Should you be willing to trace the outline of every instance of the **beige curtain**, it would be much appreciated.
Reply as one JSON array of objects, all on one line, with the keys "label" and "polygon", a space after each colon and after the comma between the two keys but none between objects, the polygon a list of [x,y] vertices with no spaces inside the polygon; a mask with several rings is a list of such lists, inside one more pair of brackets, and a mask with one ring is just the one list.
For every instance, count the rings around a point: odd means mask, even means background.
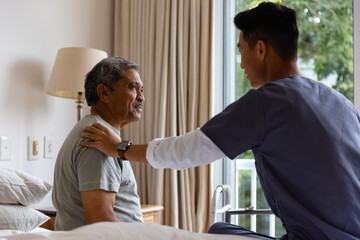
[{"label": "beige curtain", "polygon": [[[122,130],[122,139],[129,139],[136,143],[146,143],[155,138],[180,135],[202,126],[210,117],[211,102],[212,12],[212,0],[115,0],[115,9],[114,55],[124,57],[139,64],[141,77],[144,84],[145,104],[141,121],[131,124]],[[138,184],[138,191],[142,204],[158,204],[164,206],[164,210],[160,218],[163,224],[173,226],[190,231],[207,232],[209,225],[211,186],[210,165],[178,171],[168,169],[164,170],[157,170],[142,164],[132,164]]]}]

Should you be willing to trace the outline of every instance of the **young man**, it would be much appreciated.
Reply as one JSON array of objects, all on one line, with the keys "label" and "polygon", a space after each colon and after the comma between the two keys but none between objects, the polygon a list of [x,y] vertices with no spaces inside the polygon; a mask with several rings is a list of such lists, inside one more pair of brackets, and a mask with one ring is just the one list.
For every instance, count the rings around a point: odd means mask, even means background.
[{"label": "young man", "polygon": [[[124,154],[130,160],[147,163],[156,168],[168,168],[181,169],[208,163],[225,156],[232,159],[250,148],[254,154],[256,167],[265,196],[273,212],[280,218],[287,233],[282,239],[350,240],[360,239],[360,171],[360,133],[359,116],[353,104],[339,93],[325,85],[302,76],[297,67],[297,55],[298,33],[295,11],[279,4],[264,2],[254,9],[238,13],[234,20],[235,24],[241,31],[237,48],[241,54],[241,66],[244,70],[253,88],[244,96],[229,106],[199,129],[181,136],[154,140],[147,145],[132,145]],[[118,156],[119,152],[115,150],[120,140],[111,134],[99,124],[84,128],[92,133],[82,134],[95,142],[83,142],[82,145],[97,148],[111,156]],[[249,236],[261,239],[274,239],[231,224],[217,223],[210,228],[210,233],[236,234]]]},{"label": "young man", "polygon": [[80,134],[85,126],[95,123],[100,123],[119,138],[120,129],[131,122],[137,121],[141,118],[142,106],[144,99],[142,82],[138,73],[138,65],[122,58],[106,58],[101,61],[87,74],[85,82],[85,96],[88,104],[91,108],[91,114],[80,120],[73,128],[64,142],[58,155],[55,167],[53,195],[53,203],[57,210],[55,225],[55,230],[69,230],[82,225],[103,221],[143,222],[136,182],[129,161],[124,161],[118,157],[108,157],[96,149],[82,147]]}]

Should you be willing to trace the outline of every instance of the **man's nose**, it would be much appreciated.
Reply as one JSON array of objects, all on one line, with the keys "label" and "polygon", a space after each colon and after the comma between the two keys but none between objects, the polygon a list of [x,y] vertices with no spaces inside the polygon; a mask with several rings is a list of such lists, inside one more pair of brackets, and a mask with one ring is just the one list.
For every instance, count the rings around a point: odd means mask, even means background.
[{"label": "man's nose", "polygon": [[138,93],[137,97],[137,101],[140,102],[144,102],[145,100],[145,98],[142,92],[141,92],[139,93]]},{"label": "man's nose", "polygon": [[245,69],[244,68],[242,61],[241,60],[240,65],[241,69]]}]

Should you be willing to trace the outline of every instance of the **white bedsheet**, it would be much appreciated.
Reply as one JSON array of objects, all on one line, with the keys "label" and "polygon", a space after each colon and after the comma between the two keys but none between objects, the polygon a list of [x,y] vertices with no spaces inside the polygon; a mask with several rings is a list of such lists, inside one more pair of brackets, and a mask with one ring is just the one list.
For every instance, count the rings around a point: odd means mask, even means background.
[{"label": "white bedsheet", "polygon": [[[110,240],[140,240],[144,239],[149,240],[211,240],[219,239],[226,240],[251,240],[252,238],[230,235],[200,234],[177,229],[170,227],[157,224],[126,223],[104,222],[84,226],[70,231],[50,231],[46,230],[42,231],[33,231],[29,233],[24,233],[20,231],[0,230],[0,240],[36,240],[40,239],[69,240],[77,240],[81,239],[92,240],[97,240],[101,239]],[[8,234],[7,234],[3,231],[8,231]]]},{"label": "white bedsheet", "polygon": [[[8,230],[0,230],[0,239],[5,239],[1,237],[7,237],[13,235],[26,234],[27,232],[22,231],[18,230],[6,229]],[[34,233],[47,232],[51,232],[53,231],[44,228],[38,227],[36,227],[36,228],[29,232],[28,233]]]}]

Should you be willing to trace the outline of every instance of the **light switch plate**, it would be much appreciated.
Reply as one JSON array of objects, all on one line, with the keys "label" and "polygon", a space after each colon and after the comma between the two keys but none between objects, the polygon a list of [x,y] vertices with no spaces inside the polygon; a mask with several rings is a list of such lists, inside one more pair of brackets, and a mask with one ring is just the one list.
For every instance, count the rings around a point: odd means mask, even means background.
[{"label": "light switch plate", "polygon": [[45,136],[44,139],[44,158],[50,159],[54,157],[53,155],[54,149],[53,150],[54,146],[53,143],[54,145],[54,143],[51,137],[47,136]]},{"label": "light switch plate", "polygon": [[38,137],[28,136],[28,160],[35,160],[39,159],[40,155],[40,138]]},{"label": "light switch plate", "polygon": [[11,137],[7,136],[0,136],[0,160],[5,160],[3,161],[10,160],[11,158]]}]

